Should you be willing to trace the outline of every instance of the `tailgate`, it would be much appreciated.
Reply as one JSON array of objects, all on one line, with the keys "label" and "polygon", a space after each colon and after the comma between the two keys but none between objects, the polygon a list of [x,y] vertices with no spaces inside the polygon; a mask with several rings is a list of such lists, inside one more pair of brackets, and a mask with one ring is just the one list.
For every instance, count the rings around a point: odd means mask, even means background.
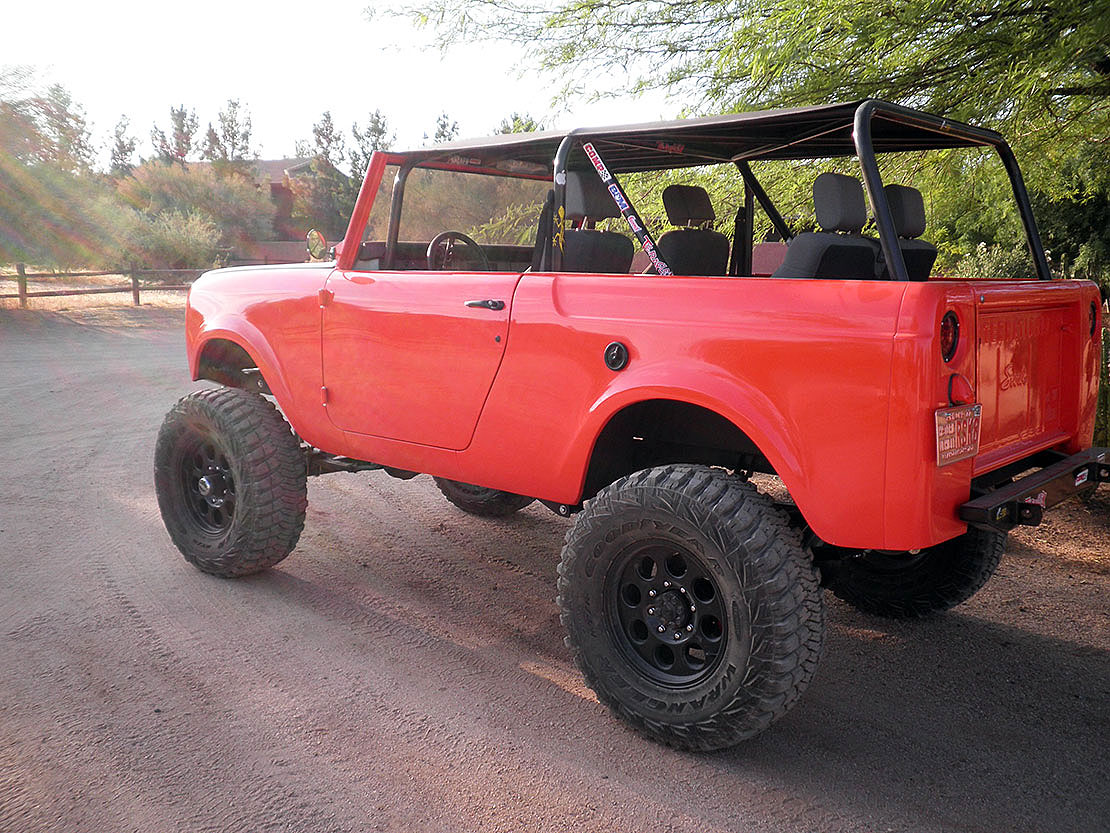
[{"label": "tailgate", "polygon": [[1084,282],[993,284],[976,288],[977,392],[982,408],[981,440],[974,473],[981,474],[1045,448],[1089,444],[1090,437],[1083,438],[1091,387],[1085,358],[1097,336],[1092,334],[1097,314],[1093,307],[1092,286]]}]

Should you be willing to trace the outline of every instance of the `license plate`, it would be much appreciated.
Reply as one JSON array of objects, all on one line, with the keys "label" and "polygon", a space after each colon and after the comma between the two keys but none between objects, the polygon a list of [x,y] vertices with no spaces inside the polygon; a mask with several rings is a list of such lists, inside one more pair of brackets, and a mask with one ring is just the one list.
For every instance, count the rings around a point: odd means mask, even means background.
[{"label": "license plate", "polygon": [[973,457],[978,453],[980,436],[982,406],[977,404],[944,409],[940,409],[935,412],[937,459],[937,466],[944,466]]}]

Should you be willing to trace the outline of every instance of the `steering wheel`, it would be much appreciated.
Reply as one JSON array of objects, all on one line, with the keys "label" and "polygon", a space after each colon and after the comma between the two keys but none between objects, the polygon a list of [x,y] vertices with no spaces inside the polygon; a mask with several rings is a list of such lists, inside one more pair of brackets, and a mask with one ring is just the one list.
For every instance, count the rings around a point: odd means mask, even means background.
[{"label": "steering wheel", "polygon": [[456,241],[462,242],[476,251],[480,259],[484,271],[493,271],[485,253],[479,244],[462,232],[448,230],[437,234],[429,243],[426,253],[427,263],[429,270],[438,270],[447,269],[454,253],[454,245]]}]

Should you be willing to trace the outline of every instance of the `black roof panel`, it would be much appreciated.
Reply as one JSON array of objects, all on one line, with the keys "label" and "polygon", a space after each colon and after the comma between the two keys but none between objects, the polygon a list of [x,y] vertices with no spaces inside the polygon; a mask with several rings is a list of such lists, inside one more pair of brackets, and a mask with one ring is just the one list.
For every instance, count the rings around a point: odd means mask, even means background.
[{"label": "black roof panel", "polygon": [[[857,102],[730,114],[701,118],[555,131],[509,134],[451,142],[393,154],[417,162],[549,175],[556,152],[566,136],[573,135],[592,142],[614,173],[725,163],[748,159],[798,159],[850,156],[856,153],[852,135],[856,111],[864,102]],[[936,149],[1001,143],[1002,139],[998,134],[882,102],[871,125],[875,152]],[[589,167],[577,143],[568,161],[568,168]]]}]

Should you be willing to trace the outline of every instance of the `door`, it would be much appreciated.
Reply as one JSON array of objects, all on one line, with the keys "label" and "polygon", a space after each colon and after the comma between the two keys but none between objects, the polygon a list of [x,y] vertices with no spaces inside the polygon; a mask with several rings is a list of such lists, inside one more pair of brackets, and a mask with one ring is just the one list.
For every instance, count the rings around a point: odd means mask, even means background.
[{"label": "door", "polygon": [[399,272],[336,272],[329,278],[326,288],[331,294],[322,305],[323,394],[332,423],[346,431],[455,450],[464,449],[470,442],[505,349],[512,296],[520,273]]}]

